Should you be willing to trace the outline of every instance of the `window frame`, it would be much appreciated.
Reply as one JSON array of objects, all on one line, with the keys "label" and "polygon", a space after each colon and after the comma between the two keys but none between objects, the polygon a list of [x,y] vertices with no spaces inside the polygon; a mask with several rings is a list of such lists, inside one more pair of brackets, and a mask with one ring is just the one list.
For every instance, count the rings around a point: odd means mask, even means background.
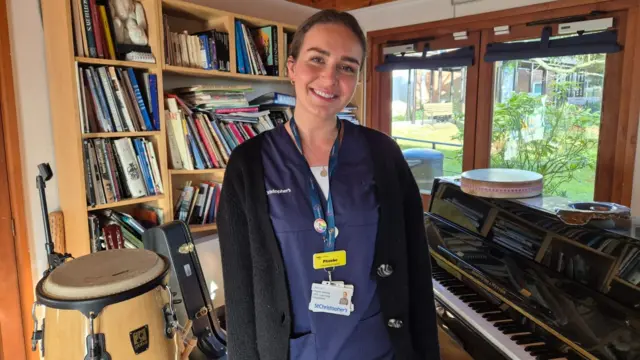
[{"label": "window frame", "polygon": [[[608,201],[630,206],[633,182],[637,135],[640,112],[640,61],[633,62],[636,52],[640,57],[640,3],[633,0],[565,0],[488,13],[369,32],[367,36],[369,45],[366,84],[366,113],[368,117],[367,125],[391,136],[391,72],[375,72],[375,66],[383,61],[382,49],[390,42],[407,42],[412,39],[433,37],[437,39],[449,37],[454,44],[453,33],[466,31],[470,37],[480,33],[480,46],[475,47],[476,56],[473,66],[468,67],[463,156],[463,171],[489,166],[491,144],[494,78],[494,63],[483,61],[488,43],[495,41],[509,41],[517,39],[539,37],[542,26],[525,26],[530,22],[588,14],[594,11],[608,12],[600,17],[615,17],[621,19],[615,25],[618,30],[618,41],[623,47],[622,51],[607,55],[606,74],[603,95],[601,122],[594,197],[595,201]],[[495,37],[493,27],[505,25],[510,26],[510,34]],[[423,195],[423,204],[429,204],[429,195]],[[553,34],[557,34],[557,25],[553,25]],[[477,76],[470,75],[477,70]],[[469,103],[475,103],[471,109]]]}]

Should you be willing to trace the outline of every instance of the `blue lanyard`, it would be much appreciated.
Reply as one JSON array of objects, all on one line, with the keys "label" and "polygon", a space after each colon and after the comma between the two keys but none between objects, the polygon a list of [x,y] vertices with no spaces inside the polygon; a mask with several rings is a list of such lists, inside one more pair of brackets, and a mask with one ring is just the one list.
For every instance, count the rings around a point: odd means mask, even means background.
[{"label": "blue lanyard", "polygon": [[[334,251],[335,247],[336,231],[335,218],[331,193],[331,189],[328,189],[326,219],[325,221],[325,215],[322,210],[322,204],[320,200],[320,189],[317,188],[313,175],[309,176],[310,196],[311,203],[314,214],[314,227],[316,231],[322,234],[323,238],[325,252],[329,252]],[[337,122],[338,134],[330,152],[329,163],[329,179],[330,179],[337,165],[338,155],[338,150],[342,136],[342,123],[338,118]],[[293,116],[290,121],[290,127],[300,152],[303,154],[302,145],[297,127]]]}]

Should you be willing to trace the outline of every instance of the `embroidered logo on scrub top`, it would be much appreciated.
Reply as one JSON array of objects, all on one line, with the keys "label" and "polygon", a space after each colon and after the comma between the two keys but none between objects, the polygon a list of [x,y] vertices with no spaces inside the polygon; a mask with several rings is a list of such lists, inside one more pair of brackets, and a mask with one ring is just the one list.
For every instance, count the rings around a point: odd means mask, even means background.
[{"label": "embroidered logo on scrub top", "polygon": [[291,189],[289,188],[285,189],[272,189],[267,191],[267,195],[278,194],[291,193]]}]

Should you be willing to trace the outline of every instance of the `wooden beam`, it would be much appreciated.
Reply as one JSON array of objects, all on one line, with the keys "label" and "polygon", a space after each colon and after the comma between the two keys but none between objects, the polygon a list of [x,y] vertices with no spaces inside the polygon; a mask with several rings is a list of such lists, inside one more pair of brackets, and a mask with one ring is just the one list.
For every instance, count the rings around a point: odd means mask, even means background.
[{"label": "wooden beam", "polygon": [[311,7],[318,9],[333,9],[342,11],[346,11],[358,9],[377,5],[390,2],[396,1],[398,0],[287,0],[287,1],[298,4]]}]

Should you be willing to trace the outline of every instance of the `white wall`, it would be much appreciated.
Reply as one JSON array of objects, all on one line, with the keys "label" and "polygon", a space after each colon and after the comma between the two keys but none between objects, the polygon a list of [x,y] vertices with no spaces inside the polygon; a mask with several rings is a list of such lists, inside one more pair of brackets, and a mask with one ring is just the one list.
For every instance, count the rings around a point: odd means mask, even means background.
[{"label": "white wall", "polygon": [[270,20],[280,22],[287,24],[296,25],[300,23],[318,10],[316,9],[282,0],[186,0],[201,5],[208,6],[227,11]]},{"label": "white wall", "polygon": [[38,172],[37,165],[49,161],[55,177],[47,183],[47,197],[49,211],[57,210],[59,206],[52,131],[50,119],[47,78],[42,24],[39,12],[38,0],[8,0],[8,9],[14,81],[19,125],[24,189],[24,198],[32,263],[32,274],[35,284],[47,266],[44,233],[39,196],[35,181]]},{"label": "white wall", "polygon": [[553,1],[551,0],[480,0],[455,6],[451,5],[451,0],[400,0],[375,6],[358,9],[350,12],[356,17],[365,31],[371,31],[428,22],[481,13],[500,10]]}]

